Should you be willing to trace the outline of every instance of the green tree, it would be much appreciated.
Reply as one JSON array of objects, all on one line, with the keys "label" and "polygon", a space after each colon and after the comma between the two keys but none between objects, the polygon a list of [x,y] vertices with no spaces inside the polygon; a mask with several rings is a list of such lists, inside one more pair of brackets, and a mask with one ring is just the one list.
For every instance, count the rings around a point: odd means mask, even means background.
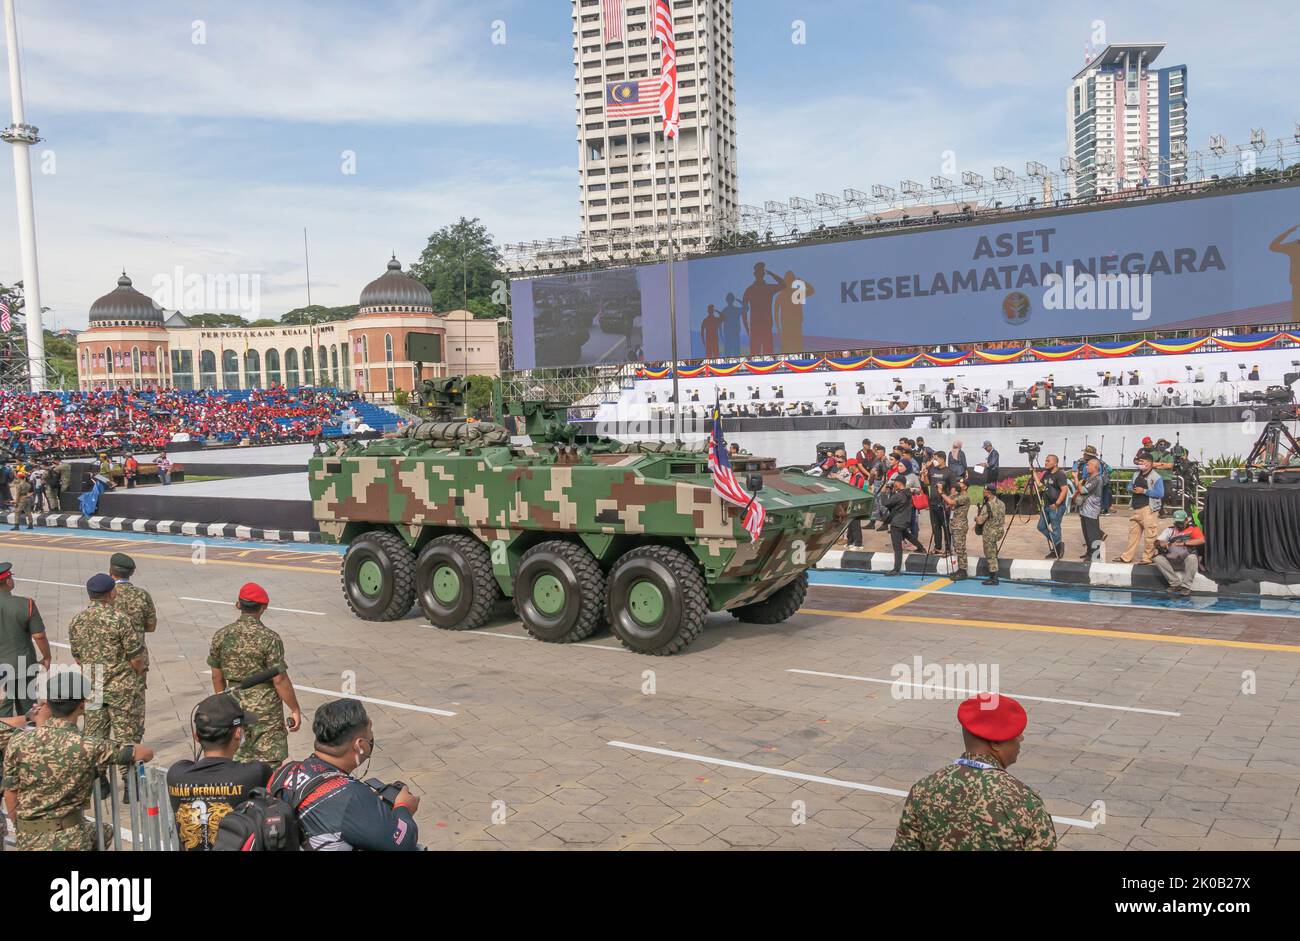
[{"label": "green tree", "polygon": [[472,415],[477,409],[489,407],[492,402],[492,378],[485,375],[472,375],[467,377],[469,386],[465,398],[467,410]]},{"label": "green tree", "polygon": [[296,308],[284,314],[279,320],[280,325],[293,325],[298,326],[328,322],[345,320],[356,315],[359,309],[359,305],[354,304],[337,307],[327,307],[320,305],[312,305],[308,307]]},{"label": "green tree", "polygon": [[410,268],[410,273],[428,287],[432,294],[434,309],[440,311],[464,308],[471,310],[476,317],[496,318],[506,315],[505,305],[493,303],[494,283],[505,279],[500,269],[502,261],[500,252],[484,225],[478,218],[468,219],[462,216],[457,223],[441,228],[431,235],[420,257]]},{"label": "green tree", "polygon": [[225,313],[200,313],[183,315],[192,325],[209,328],[239,328],[248,326],[248,321],[240,315]]}]

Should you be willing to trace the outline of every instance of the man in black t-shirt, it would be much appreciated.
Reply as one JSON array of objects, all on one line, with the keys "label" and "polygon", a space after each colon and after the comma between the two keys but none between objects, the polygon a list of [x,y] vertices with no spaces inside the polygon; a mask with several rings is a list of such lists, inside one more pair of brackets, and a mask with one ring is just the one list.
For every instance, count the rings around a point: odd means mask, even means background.
[{"label": "man in black t-shirt", "polygon": [[929,553],[936,555],[945,555],[950,539],[947,511],[943,495],[956,485],[951,471],[947,468],[944,452],[938,451],[931,454],[930,459],[923,469],[923,482],[927,485],[930,518],[933,544]]},{"label": "man in black t-shirt", "polygon": [[1061,526],[1061,521],[1064,514],[1069,484],[1068,477],[1059,467],[1059,460],[1056,455],[1050,454],[1045,457],[1043,470],[1040,477],[1040,482],[1043,489],[1043,512],[1040,516],[1037,528],[1049,542],[1048,559],[1060,559],[1064,557],[1064,547]]},{"label": "man in black t-shirt", "polygon": [[251,789],[267,785],[273,769],[263,761],[235,762],[233,757],[241,742],[249,717],[229,694],[216,694],[200,702],[194,716],[194,737],[204,752],[199,760],[183,760],[172,765],[167,774],[168,789],[182,850],[210,850],[214,844],[221,819],[248,798]]}]

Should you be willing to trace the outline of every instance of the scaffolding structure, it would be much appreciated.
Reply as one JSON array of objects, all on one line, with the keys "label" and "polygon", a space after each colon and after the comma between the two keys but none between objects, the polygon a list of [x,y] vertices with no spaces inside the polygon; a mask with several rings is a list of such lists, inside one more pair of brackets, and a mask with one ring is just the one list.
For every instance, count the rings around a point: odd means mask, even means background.
[{"label": "scaffolding structure", "polygon": [[501,383],[503,400],[542,400],[565,403],[569,408],[569,419],[574,420],[591,420],[602,404],[617,400],[623,392],[634,386],[640,364],[598,364],[581,366],[527,369],[503,373]]},{"label": "scaffolding structure", "polygon": [[[1244,145],[1229,145],[1222,135],[1213,135],[1209,150],[1187,152],[1187,173],[1168,184],[1130,187],[1083,197],[1077,195],[1081,170],[1074,158],[1061,158],[1059,174],[1038,161],[1029,161],[1023,176],[1004,166],[995,167],[991,178],[970,170],[960,173],[960,182],[944,176],[931,176],[929,187],[908,179],[896,187],[876,183],[867,191],[847,187],[840,193],[817,193],[814,199],[798,196],[741,207],[727,216],[679,212],[672,226],[672,250],[679,260],[693,256],[763,246],[810,244],[828,239],[859,237],[892,229],[939,226],[1044,210],[1131,203],[1300,180],[1300,123],[1291,137],[1268,141],[1260,130]],[[512,278],[659,262],[668,258],[668,225],[642,225],[612,229],[602,236],[568,236],[502,245],[504,268]],[[1169,172],[1168,158],[1148,155],[1154,180]]]}]

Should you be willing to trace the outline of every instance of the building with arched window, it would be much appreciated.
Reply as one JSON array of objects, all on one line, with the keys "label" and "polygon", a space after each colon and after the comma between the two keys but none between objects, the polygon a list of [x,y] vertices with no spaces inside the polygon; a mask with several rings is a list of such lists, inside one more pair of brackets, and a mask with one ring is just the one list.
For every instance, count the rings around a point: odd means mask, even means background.
[{"label": "building with arched window", "polygon": [[81,389],[112,387],[202,389],[248,389],[275,386],[331,386],[384,396],[413,389],[417,380],[415,364],[408,356],[408,338],[413,334],[432,335],[435,357],[422,365],[422,379],[461,374],[498,375],[498,320],[474,318],[469,311],[434,312],[429,290],[392,258],[381,275],[361,290],[358,313],[348,320],[299,325],[221,328],[192,325],[181,313],[165,311],[150,298],[134,289],[124,272],[116,289],[91,305],[89,329],[78,335],[78,370]]}]

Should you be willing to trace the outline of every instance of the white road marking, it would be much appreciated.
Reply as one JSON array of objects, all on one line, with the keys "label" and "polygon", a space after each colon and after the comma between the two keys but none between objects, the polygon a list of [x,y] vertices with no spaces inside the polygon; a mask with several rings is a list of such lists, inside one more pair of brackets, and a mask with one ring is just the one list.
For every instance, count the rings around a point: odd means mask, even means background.
[{"label": "white road marking", "polygon": [[[799,669],[787,669],[786,672],[791,673],[889,685],[897,684],[918,689],[928,689],[959,693],[972,696],[981,691],[923,683],[913,683],[884,679]],[[1006,692],[1003,694],[1018,699],[1031,700],[1041,702],[1159,715],[1173,717],[1182,717],[1180,712],[1107,704],[1088,701],[1081,701],[1033,696],[1027,694]]]},{"label": "white road marking", "polygon": [[37,584],[41,584],[58,586],[72,588],[85,589],[84,583],[80,584],[74,583],[68,583],[57,581],[52,581],[28,578],[16,578],[15,581],[20,582],[29,582]]},{"label": "white road marking", "polygon": [[293,688],[298,691],[313,693],[319,695],[352,699],[373,704],[387,706],[428,714],[446,717],[452,717],[458,715],[455,712],[400,702],[362,696],[345,692],[293,684]]},{"label": "white road marking", "polygon": [[[724,759],[610,740],[607,745],[630,750],[695,761],[709,765],[723,766],[765,774],[898,797],[907,797],[907,791],[816,775],[756,765]],[[1092,821],[1051,815],[1053,820],[1064,825],[1095,829],[1097,824]]]},{"label": "white road marking", "polygon": [[[269,606],[268,610],[292,613],[320,616],[326,616],[326,612],[320,612],[297,609]],[[230,606],[234,605],[235,601],[225,601],[192,597],[181,596],[180,600]]]}]

